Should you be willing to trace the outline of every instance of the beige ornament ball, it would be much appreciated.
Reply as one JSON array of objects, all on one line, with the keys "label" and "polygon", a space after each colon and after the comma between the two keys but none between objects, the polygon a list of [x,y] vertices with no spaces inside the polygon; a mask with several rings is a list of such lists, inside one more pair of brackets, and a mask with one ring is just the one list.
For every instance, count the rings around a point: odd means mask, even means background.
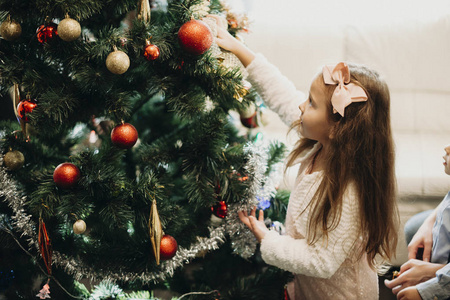
[{"label": "beige ornament ball", "polygon": [[10,151],[5,154],[3,160],[4,164],[7,169],[11,171],[15,171],[21,168],[24,164],[25,160],[24,156],[20,151],[14,150],[15,151]]},{"label": "beige ornament ball", "polygon": [[1,24],[0,29],[0,34],[3,38],[4,39],[8,41],[13,41],[17,39],[21,35],[22,31],[21,25],[17,22],[13,20],[6,20]]},{"label": "beige ornament ball", "polygon": [[248,118],[252,117],[255,113],[256,111],[256,107],[254,103],[252,101],[248,106],[243,109],[239,111],[241,118]]},{"label": "beige ornament ball", "polygon": [[86,223],[82,220],[77,220],[73,225],[73,232],[76,234],[83,234],[86,230]]},{"label": "beige ornament ball", "polygon": [[106,66],[110,72],[114,73],[115,74],[121,74],[125,73],[128,69],[130,65],[130,60],[128,56],[125,52],[119,50],[115,50],[109,54],[106,60]]},{"label": "beige ornament ball", "polygon": [[57,29],[58,35],[61,39],[68,42],[76,40],[81,34],[81,27],[78,21],[68,17],[67,17],[61,21],[58,25]]}]

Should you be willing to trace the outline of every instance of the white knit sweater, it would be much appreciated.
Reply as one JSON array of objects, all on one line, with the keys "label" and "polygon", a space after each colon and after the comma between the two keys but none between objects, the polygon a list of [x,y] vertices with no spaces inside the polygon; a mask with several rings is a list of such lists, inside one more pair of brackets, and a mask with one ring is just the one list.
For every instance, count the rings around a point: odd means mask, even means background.
[{"label": "white knit sweater", "polygon": [[[286,235],[282,236],[273,230],[267,233],[261,243],[261,249],[262,257],[266,263],[297,274],[294,287],[290,292],[292,299],[378,299],[378,283],[375,271],[369,268],[365,257],[359,260],[354,259],[354,248],[360,245],[358,200],[354,190],[351,186],[346,189],[343,199],[341,218],[337,227],[328,233],[328,239],[322,236],[314,245],[309,245],[305,238],[307,234],[311,205],[308,206],[316,192],[323,178],[323,171],[306,174],[305,171],[311,162],[313,156],[322,146],[317,142],[314,147],[302,155],[298,162],[301,163],[295,187],[290,196],[286,219]],[[304,94],[296,90],[294,85],[259,53],[255,59],[247,68],[249,75],[248,79],[261,95],[268,107],[277,112],[287,125],[298,119],[301,113],[297,105],[306,99]]]}]

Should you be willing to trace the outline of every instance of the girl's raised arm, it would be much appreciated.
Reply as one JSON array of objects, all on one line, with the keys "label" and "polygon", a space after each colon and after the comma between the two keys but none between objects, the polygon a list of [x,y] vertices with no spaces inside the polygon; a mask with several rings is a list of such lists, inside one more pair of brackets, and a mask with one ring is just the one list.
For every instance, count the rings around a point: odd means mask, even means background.
[{"label": "girl's raised arm", "polygon": [[300,103],[306,100],[306,96],[302,92],[298,91],[293,83],[289,79],[282,75],[280,71],[266,60],[261,54],[257,55],[241,42],[229,34],[226,28],[226,20],[215,15],[208,15],[216,20],[217,24],[217,32],[216,43],[223,49],[231,52],[236,55],[246,68],[249,74],[248,79],[256,89],[270,109],[274,111],[278,114],[285,124],[289,126],[295,121],[299,119],[301,113],[298,107]]}]

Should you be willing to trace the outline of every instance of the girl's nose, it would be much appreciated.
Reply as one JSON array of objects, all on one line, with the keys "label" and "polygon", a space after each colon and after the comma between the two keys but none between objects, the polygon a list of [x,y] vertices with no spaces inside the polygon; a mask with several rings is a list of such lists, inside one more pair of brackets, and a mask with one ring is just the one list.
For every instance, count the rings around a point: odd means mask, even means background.
[{"label": "girl's nose", "polygon": [[304,111],[306,101],[304,102],[302,102],[299,106],[300,111],[303,113]]},{"label": "girl's nose", "polygon": [[444,150],[446,153],[450,154],[450,145],[446,145],[444,148]]}]

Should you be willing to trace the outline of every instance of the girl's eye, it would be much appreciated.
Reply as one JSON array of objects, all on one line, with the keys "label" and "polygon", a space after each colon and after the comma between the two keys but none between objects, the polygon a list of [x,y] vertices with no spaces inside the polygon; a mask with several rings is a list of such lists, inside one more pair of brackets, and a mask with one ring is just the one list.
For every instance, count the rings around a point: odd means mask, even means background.
[{"label": "girl's eye", "polygon": [[308,98],[308,103],[310,107],[312,105],[312,101],[311,98]]}]

